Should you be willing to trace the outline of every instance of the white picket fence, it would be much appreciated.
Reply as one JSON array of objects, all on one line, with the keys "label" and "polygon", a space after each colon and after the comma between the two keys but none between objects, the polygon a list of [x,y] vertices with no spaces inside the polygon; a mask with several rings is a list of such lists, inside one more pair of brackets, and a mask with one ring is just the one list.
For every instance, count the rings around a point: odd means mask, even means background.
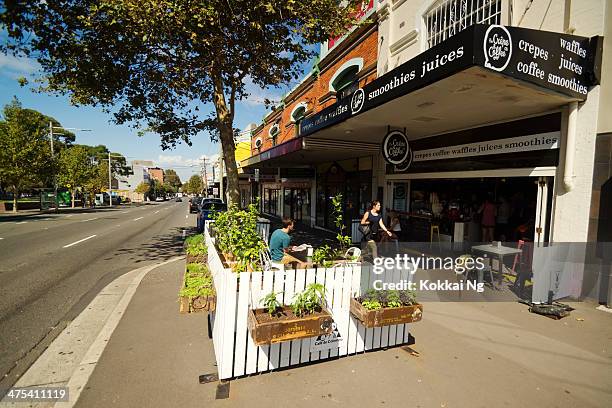
[{"label": "white picket fence", "polygon": [[[211,313],[212,334],[219,379],[227,379],[342,356],[403,344],[409,342],[409,324],[403,324],[367,329],[350,314],[350,299],[372,287],[373,281],[394,282],[410,279],[407,270],[393,270],[380,275],[374,274],[370,267],[359,263],[331,268],[303,269],[280,271],[252,272],[235,273],[224,267],[207,228],[205,233],[208,250],[208,264],[213,275],[217,296],[216,310]],[[259,300],[272,291],[279,293],[277,301],[286,305],[290,304],[295,293],[302,291],[306,285],[315,282],[325,285],[327,306],[336,324],[342,340],[333,348],[321,351],[311,351],[311,345],[316,338],[299,339],[271,345],[255,346],[247,327],[248,310],[262,307]]]}]

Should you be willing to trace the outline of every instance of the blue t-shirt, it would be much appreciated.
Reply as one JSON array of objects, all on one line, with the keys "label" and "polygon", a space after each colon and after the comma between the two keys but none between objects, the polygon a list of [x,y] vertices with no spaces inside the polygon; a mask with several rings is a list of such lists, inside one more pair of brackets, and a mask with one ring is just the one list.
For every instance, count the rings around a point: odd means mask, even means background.
[{"label": "blue t-shirt", "polygon": [[284,254],[284,249],[290,246],[290,236],[281,229],[277,229],[272,233],[269,244],[271,257],[272,261],[282,261]]}]

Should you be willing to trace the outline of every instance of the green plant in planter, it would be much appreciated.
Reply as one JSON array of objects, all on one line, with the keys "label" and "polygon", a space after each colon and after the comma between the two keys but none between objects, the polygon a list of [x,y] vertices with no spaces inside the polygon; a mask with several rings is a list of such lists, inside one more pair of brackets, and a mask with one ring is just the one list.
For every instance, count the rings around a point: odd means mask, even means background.
[{"label": "green plant in planter", "polygon": [[352,238],[345,234],[346,225],[344,224],[343,217],[343,195],[339,193],[332,198],[332,207],[333,205],[332,215],[334,219],[334,223],[337,229],[338,229],[338,233],[336,237],[339,242],[340,246],[340,252],[343,254],[346,250],[352,243]]},{"label": "green plant in planter", "polygon": [[187,264],[187,271],[185,275],[184,285],[179,292],[179,296],[185,296],[190,298],[194,298],[200,296],[210,296],[215,294],[212,278],[208,269],[205,265],[194,263],[190,264]]},{"label": "green plant in planter", "polygon": [[332,260],[334,257],[334,253],[328,245],[323,246],[318,248],[313,251],[312,260],[314,264],[320,265],[324,267],[331,267],[333,264]]},{"label": "green plant in planter", "polygon": [[402,303],[400,297],[399,291],[395,290],[391,290],[387,292],[387,307],[393,308],[397,308],[402,306]]},{"label": "green plant in planter", "polygon": [[402,304],[407,306],[417,304],[416,296],[416,292],[415,291],[405,290],[401,290],[403,291],[399,291],[399,294],[400,300]]},{"label": "green plant in planter", "polygon": [[265,247],[265,243],[257,230],[258,213],[256,204],[250,204],[246,210],[239,209],[236,205],[232,205],[227,211],[215,214],[215,219],[214,226],[216,243],[220,251],[227,254],[232,254],[237,262],[235,270],[244,271],[249,267],[254,268],[258,266],[260,253]]},{"label": "green plant in planter", "polygon": [[262,299],[263,306],[267,309],[269,315],[272,316],[275,314],[278,309],[282,307],[280,303],[277,299],[278,294],[273,291],[267,295]]},{"label": "green plant in planter", "polygon": [[201,243],[205,243],[205,239],[203,235],[201,234],[196,234],[190,236],[186,238],[184,243],[187,247],[196,245]]},{"label": "green plant in planter", "polygon": [[[190,237],[185,241],[187,245],[186,248],[186,254],[193,256],[200,256],[207,255],[207,248],[203,236],[200,234]],[[202,239],[195,238],[190,240],[193,237],[202,237]]]},{"label": "green plant in planter", "polygon": [[377,310],[382,308],[382,306],[380,302],[376,300],[364,300],[363,302],[362,300],[362,305],[368,310]]},{"label": "green plant in planter", "polygon": [[315,283],[313,283],[308,285],[304,291],[296,295],[292,304],[290,305],[291,309],[295,316],[299,317],[321,311],[325,304],[325,290],[324,285]]}]

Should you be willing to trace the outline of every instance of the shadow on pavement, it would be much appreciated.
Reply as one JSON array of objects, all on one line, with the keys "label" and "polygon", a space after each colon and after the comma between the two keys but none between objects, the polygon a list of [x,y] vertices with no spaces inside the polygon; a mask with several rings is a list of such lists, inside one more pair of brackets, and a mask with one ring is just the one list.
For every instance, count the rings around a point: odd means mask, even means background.
[{"label": "shadow on pavement", "polygon": [[[186,228],[176,227],[171,229],[168,233],[153,236],[145,242],[139,245],[122,248],[115,251],[111,257],[104,259],[109,261],[113,256],[128,255],[130,260],[136,263],[148,261],[164,261],[179,256],[183,255],[183,244],[182,231]],[[185,237],[195,233],[195,229],[186,230]]]}]

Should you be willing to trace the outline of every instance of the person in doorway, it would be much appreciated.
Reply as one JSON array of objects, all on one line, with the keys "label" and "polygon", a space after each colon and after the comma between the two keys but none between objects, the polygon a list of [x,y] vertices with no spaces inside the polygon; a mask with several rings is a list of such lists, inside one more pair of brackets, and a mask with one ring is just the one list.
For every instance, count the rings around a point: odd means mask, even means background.
[{"label": "person in doorway", "polygon": [[496,207],[492,199],[491,194],[488,194],[484,202],[481,206],[478,212],[481,214],[482,241],[483,242],[489,242],[493,241],[494,237],[496,217]]},{"label": "person in doorway", "polygon": [[387,229],[382,220],[382,216],[380,212],[381,208],[380,201],[374,200],[362,218],[360,225],[369,227],[369,233],[364,234],[363,240],[367,242],[367,246],[371,254],[373,259],[378,257],[377,245],[376,243],[379,239],[379,230],[382,229],[386,235],[390,237],[394,234]]},{"label": "person in doorway", "polygon": [[293,248],[290,246],[291,238],[289,234],[294,228],[294,221],[290,218],[286,217],[282,219],[282,227],[274,231],[271,236],[269,244],[271,260],[278,263],[285,263],[286,259],[286,253],[290,251]]},{"label": "person in doorway", "polygon": [[502,196],[500,199],[499,205],[497,209],[497,216],[496,221],[497,225],[496,228],[498,233],[498,237],[500,241],[505,242],[509,240],[508,224],[511,213],[511,209],[510,204],[506,198]]}]

